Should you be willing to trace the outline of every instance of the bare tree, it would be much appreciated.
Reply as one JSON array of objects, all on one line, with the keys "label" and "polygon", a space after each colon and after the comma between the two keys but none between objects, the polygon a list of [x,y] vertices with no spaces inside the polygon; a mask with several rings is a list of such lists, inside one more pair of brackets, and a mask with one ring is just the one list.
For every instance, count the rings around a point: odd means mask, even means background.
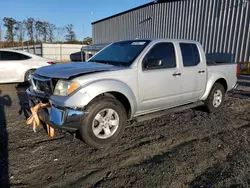
[{"label": "bare tree", "polygon": [[1,46],[0,47],[2,46],[2,21],[3,21],[1,17],[0,18],[0,42]]},{"label": "bare tree", "polygon": [[35,37],[36,35],[36,41],[39,42],[48,42],[52,43],[53,42],[55,37],[54,36],[54,32],[56,28],[56,26],[55,25],[45,21],[41,21],[37,20],[35,24],[36,33]]},{"label": "bare tree", "polygon": [[54,32],[56,30],[56,26],[53,24],[49,23],[48,26],[48,38],[50,43],[53,43],[55,39]]},{"label": "bare tree", "polygon": [[72,24],[68,24],[65,28],[67,33],[65,36],[66,41],[68,42],[72,42],[76,41],[76,36],[74,31],[73,30],[73,25]]},{"label": "bare tree", "polygon": [[27,33],[28,37],[31,42],[34,42],[34,37],[35,23],[35,19],[33,18],[28,18],[25,24],[26,26]]},{"label": "bare tree", "polygon": [[28,18],[25,22],[25,20],[21,21],[17,21],[14,19],[10,17],[5,17],[3,20],[4,25],[6,28],[6,34],[5,39],[10,42],[14,42],[16,35],[16,39],[23,45],[24,40],[27,35],[28,43],[31,42],[35,45],[35,41],[38,42],[47,42],[52,43],[56,41],[64,41],[64,39],[68,42],[80,43],[82,42],[76,40],[76,35],[74,31],[73,30],[73,25],[71,24],[66,25],[68,26],[62,27],[55,27],[57,26],[46,21],[35,20],[34,18]]},{"label": "bare tree", "polygon": [[43,23],[40,21],[36,21],[35,24],[35,29],[36,33],[35,31],[35,37],[37,42],[41,42],[42,40],[43,27]]},{"label": "bare tree", "polygon": [[42,24],[42,30],[43,42],[47,42],[49,31],[49,23],[45,21],[43,21]]},{"label": "bare tree", "polygon": [[4,17],[3,22],[4,22],[4,26],[5,26],[7,30],[6,29],[6,34],[5,38],[8,42],[12,42],[14,41],[15,33],[15,25],[17,22],[16,20],[10,17]]},{"label": "bare tree", "polygon": [[65,27],[57,27],[56,30],[56,40],[59,41],[63,41],[62,39],[62,35],[64,38],[65,32]]}]

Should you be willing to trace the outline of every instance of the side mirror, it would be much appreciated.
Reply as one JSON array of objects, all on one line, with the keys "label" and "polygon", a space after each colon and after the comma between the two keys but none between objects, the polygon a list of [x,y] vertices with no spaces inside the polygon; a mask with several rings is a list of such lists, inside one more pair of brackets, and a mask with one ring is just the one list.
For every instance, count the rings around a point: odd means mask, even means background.
[{"label": "side mirror", "polygon": [[149,60],[145,62],[144,67],[145,69],[149,69],[158,68],[162,66],[163,66],[163,60],[159,59],[149,59]]}]

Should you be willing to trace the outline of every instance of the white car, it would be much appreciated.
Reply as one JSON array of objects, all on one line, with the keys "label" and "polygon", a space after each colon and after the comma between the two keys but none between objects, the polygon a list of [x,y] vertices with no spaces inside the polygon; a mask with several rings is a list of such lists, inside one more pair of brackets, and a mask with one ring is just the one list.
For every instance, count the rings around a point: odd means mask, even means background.
[{"label": "white car", "polygon": [[29,73],[37,69],[38,68],[49,65],[55,64],[55,60],[49,59],[44,58],[39,56],[22,51],[13,50],[1,49],[0,50],[0,83],[18,83],[27,81]]}]

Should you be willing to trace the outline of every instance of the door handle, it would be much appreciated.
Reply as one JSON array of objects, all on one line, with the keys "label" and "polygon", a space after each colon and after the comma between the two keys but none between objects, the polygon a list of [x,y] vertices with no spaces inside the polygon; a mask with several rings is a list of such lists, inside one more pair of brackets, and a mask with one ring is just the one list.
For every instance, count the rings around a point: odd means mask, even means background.
[{"label": "door handle", "polygon": [[174,73],[173,76],[178,77],[176,76],[181,76],[181,73]]},{"label": "door handle", "polygon": [[205,70],[199,70],[198,73],[200,74],[205,73]]}]

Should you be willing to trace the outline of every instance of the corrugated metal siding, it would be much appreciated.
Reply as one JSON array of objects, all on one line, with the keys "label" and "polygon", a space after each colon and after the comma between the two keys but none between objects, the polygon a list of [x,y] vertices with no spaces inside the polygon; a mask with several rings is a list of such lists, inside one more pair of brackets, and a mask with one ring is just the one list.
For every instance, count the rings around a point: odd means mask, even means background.
[{"label": "corrugated metal siding", "polygon": [[99,43],[108,43],[121,40],[140,38],[166,38],[189,39],[200,41],[203,46],[208,56],[209,57],[217,59],[222,57],[227,58],[236,62],[250,62],[250,19],[249,0],[181,0],[183,1],[178,1],[154,4],[114,17],[104,21],[93,24],[93,40],[94,44]]}]

